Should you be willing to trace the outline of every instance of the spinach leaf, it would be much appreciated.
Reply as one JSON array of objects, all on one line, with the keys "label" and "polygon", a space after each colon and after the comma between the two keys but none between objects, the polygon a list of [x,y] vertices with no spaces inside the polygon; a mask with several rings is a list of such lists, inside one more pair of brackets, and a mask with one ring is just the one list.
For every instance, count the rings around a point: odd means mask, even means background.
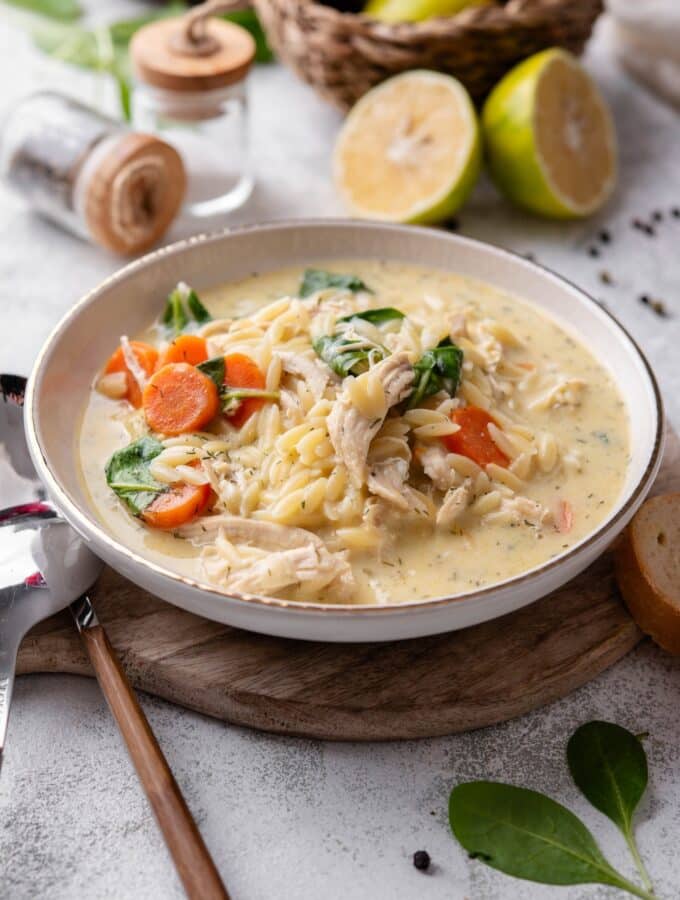
[{"label": "spinach leaf", "polygon": [[189,323],[189,313],[196,323],[203,324],[212,318],[194,290],[181,281],[168,296],[161,320],[169,333],[175,336],[181,333]]},{"label": "spinach leaf", "polygon": [[268,400],[278,400],[280,397],[280,391],[269,391],[265,389],[232,387],[225,386],[220,394],[220,398],[222,406],[222,411],[228,414],[234,413],[240,406],[243,400],[250,398],[260,398]]},{"label": "spinach leaf", "polygon": [[64,22],[72,21],[80,17],[82,10],[77,0],[4,0],[9,4],[46,17]]},{"label": "spinach leaf", "polygon": [[188,318],[183,301],[183,295],[178,286],[168,296],[161,321],[166,327],[169,332],[176,336],[182,332],[188,323]]},{"label": "spinach leaf", "polygon": [[651,900],[652,895],[636,886],[615,870],[603,856],[592,835],[582,822],[570,811],[543,794],[502,783],[479,781],[457,785],[451,792],[449,806],[449,821],[454,835],[471,856],[504,873],[540,883],[562,885],[588,883],[598,883],[618,887],[646,900]]},{"label": "spinach leaf", "polygon": [[198,364],[197,368],[213,380],[219,390],[223,390],[225,375],[225,363],[224,356],[217,356]]},{"label": "spinach leaf", "polygon": [[345,338],[341,335],[324,335],[313,341],[313,347],[318,356],[337,374],[343,378],[350,374],[355,375],[361,374],[369,369],[371,365],[382,360],[389,354],[386,348],[375,346],[364,348],[357,348],[357,341]]},{"label": "spinach leaf", "polygon": [[426,351],[414,365],[415,378],[414,387],[407,404],[410,409],[417,406],[426,398],[442,390],[446,391],[450,396],[454,396],[460,383],[462,373],[463,351],[447,337],[441,341],[437,347]]},{"label": "spinach leaf", "polygon": [[592,721],[579,727],[567,744],[567,760],[574,782],[592,805],[614,822],[624,835],[639,872],[647,890],[652,891],[651,881],[639,855],[633,832],[633,815],[645,791],[648,780],[648,769],[645,751],[639,739],[624,728],[615,724],[601,721]]},{"label": "spinach leaf", "polygon": [[365,291],[372,292],[358,276],[334,273],[319,269],[309,268],[304,271],[299,291],[300,297],[305,298],[319,291],[331,288],[347,290],[353,292]]},{"label": "spinach leaf", "polygon": [[397,309],[390,307],[386,307],[355,313],[338,319],[337,322],[350,322],[355,319],[360,319],[376,325],[380,325],[393,320],[401,320],[405,318],[405,315]]},{"label": "spinach leaf", "polygon": [[195,321],[199,324],[204,324],[212,319],[211,315],[203,304],[194,290],[190,289],[187,299],[187,306]]},{"label": "spinach leaf", "polygon": [[156,481],[149,472],[149,464],[163,450],[163,445],[154,438],[145,436],[113,454],[106,465],[105,472],[107,484],[128,507],[134,515],[139,515],[160,494],[167,490],[167,486]]}]

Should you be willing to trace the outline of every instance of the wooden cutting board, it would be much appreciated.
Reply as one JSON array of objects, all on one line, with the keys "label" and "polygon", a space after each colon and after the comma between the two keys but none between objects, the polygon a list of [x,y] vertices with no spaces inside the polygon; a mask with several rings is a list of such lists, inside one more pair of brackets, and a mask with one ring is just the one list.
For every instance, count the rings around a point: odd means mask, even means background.
[{"label": "wooden cutting board", "polygon": [[[585,572],[557,592],[515,613],[462,631],[406,641],[357,645],[310,643],[252,634],[196,617],[150,595],[107,568],[93,592],[94,606],[135,687],[225,721],[278,733],[336,740],[381,740],[433,736],[469,730],[506,720],[562,697],[599,674],[630,651],[643,638],[618,597],[608,552]],[[63,613],[40,624],[24,641],[18,658],[18,673],[59,672],[93,676],[68,613]],[[671,433],[654,493],[680,490],[680,440]]]}]

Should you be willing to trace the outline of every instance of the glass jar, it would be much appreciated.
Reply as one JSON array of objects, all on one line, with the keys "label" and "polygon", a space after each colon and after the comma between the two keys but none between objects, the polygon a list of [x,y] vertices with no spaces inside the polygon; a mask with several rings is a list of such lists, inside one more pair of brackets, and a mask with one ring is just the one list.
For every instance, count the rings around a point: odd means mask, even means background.
[{"label": "glass jar", "polygon": [[156,134],[176,148],[182,158],[187,176],[187,187],[183,210],[191,216],[202,217],[228,213],[242,206],[250,195],[254,184],[250,169],[248,147],[246,83],[242,81],[234,85],[210,91],[180,93],[140,83],[134,91],[132,105],[133,126],[137,130]]},{"label": "glass jar", "polygon": [[247,75],[255,53],[255,45],[250,33],[238,26],[215,18],[199,19],[200,6],[186,16],[154,22],[138,31],[130,45],[135,81],[132,106],[133,125],[136,129],[160,136],[177,150],[182,158],[187,176],[187,189],[183,211],[187,216],[200,218],[228,213],[243,205],[252,191],[253,179],[250,167],[248,141]]}]

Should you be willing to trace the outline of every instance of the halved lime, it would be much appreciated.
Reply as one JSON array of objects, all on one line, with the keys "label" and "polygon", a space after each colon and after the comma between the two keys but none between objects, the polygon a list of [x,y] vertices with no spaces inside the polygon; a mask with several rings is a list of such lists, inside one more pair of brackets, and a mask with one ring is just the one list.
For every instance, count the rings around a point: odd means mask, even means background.
[{"label": "halved lime", "polygon": [[349,209],[357,216],[398,222],[431,223],[442,221],[451,216],[466,199],[477,179],[481,164],[480,130],[475,110],[466,89],[454,77],[426,70],[415,70],[395,76],[369,91],[351,110],[337,139],[334,156],[334,180]]},{"label": "halved lime", "polygon": [[496,86],[487,99],[482,112],[482,128],[490,171],[495,182],[510,199],[526,209],[552,218],[576,218],[590,215],[602,206],[611,194],[616,182],[616,139],[610,114],[596,85],[574,57],[561,49],[553,48],[534,55],[513,68]]}]

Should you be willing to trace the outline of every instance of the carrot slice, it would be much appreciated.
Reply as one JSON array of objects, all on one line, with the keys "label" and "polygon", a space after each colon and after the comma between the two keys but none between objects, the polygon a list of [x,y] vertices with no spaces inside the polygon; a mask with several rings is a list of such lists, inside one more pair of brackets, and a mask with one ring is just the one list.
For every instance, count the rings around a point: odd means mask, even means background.
[{"label": "carrot slice", "polygon": [[160,495],[145,508],[141,515],[142,519],[150,526],[161,529],[174,529],[190,521],[205,512],[212,498],[212,491],[210,485],[206,484],[199,485],[179,484]]},{"label": "carrot slice", "polygon": [[144,389],[142,401],[147,422],[150,428],[154,431],[173,436],[199,430],[205,427],[219,412],[219,398],[217,388],[213,380],[198,369],[186,363],[171,363],[158,370],[151,378]]},{"label": "carrot slice", "polygon": [[[234,353],[225,357],[225,375],[224,382],[225,386],[232,388],[264,389],[266,383],[264,374],[253,360],[244,354]],[[234,427],[239,428],[249,419],[251,415],[263,406],[265,399],[252,397],[242,399],[239,406],[234,412],[225,414],[227,419]]]},{"label": "carrot slice", "polygon": [[205,339],[197,335],[186,334],[176,337],[165,349],[160,355],[158,362],[158,369],[170,363],[184,362],[193,365],[198,365],[208,359],[207,347]]},{"label": "carrot slice", "polygon": [[511,460],[498,448],[489,434],[488,427],[490,423],[497,424],[492,416],[484,409],[474,406],[469,406],[453,410],[451,414],[452,421],[460,426],[460,430],[453,434],[444,436],[443,440],[449,451],[468,457],[482,467],[493,463],[506,468]]},{"label": "carrot slice", "polygon": [[[122,347],[120,345],[109,359],[104,369],[104,374],[119,372],[126,372],[127,390],[125,397],[132,405],[138,408],[142,405],[142,392],[136,379],[127,366]],[[139,364],[147,375],[151,375],[156,367],[158,356],[157,350],[147,343],[131,340],[130,347]]]}]

